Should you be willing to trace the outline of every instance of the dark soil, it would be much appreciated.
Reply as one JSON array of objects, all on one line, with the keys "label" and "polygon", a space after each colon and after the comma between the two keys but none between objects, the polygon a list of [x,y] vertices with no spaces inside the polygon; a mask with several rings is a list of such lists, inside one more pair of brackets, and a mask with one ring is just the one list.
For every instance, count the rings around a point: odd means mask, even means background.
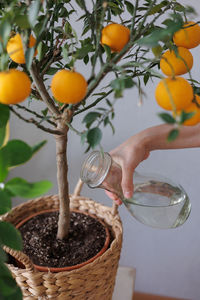
[{"label": "dark soil", "polygon": [[50,212],[36,216],[31,219],[19,228],[23,239],[23,252],[27,254],[36,265],[52,267],[63,267],[76,265],[88,260],[97,254],[103,247],[105,242],[106,234],[105,230],[102,224],[90,216],[76,212],[72,212],[70,222],[70,231],[67,239],[61,240],[56,238],[58,216],[58,212]]}]

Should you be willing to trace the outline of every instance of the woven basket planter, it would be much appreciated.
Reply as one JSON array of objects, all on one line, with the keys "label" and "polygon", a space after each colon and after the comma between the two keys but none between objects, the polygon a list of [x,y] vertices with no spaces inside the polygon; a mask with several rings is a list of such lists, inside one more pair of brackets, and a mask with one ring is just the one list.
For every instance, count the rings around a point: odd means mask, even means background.
[{"label": "woven basket planter", "polygon": [[[74,192],[70,197],[71,199],[70,208],[95,215],[106,223],[112,233],[113,239],[108,249],[100,256],[92,262],[78,269],[56,273],[50,272],[42,272],[35,269],[29,257],[20,251],[16,251],[7,247],[3,247],[5,251],[25,266],[25,268],[16,267],[12,264],[7,265],[22,290],[24,299],[29,300],[39,300],[47,299],[68,300],[72,299],[79,300],[111,300],[113,292],[118,265],[121,251],[122,241],[122,225],[118,214],[116,204],[111,208],[97,203],[90,199],[80,195],[82,184],[80,180]],[[58,209],[59,206],[58,195],[41,197],[24,203],[14,208],[8,213],[2,216],[1,220],[7,221],[15,225],[31,214],[46,209]]]}]

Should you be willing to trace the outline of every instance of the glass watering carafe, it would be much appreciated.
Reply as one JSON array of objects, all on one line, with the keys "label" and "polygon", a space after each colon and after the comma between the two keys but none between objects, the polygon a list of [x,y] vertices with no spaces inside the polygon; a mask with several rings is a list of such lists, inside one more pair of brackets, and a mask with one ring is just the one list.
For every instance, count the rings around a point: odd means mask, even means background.
[{"label": "glass watering carafe", "polygon": [[162,229],[167,228],[175,228],[183,224],[187,219],[191,210],[191,205],[188,196],[182,187],[159,175],[142,175],[135,171],[133,176],[134,186],[134,193],[132,198],[128,199],[124,197],[121,186],[122,172],[121,168],[111,157],[107,152],[94,151],[86,158],[82,165],[80,177],[83,182],[87,184],[91,188],[102,188],[117,194],[133,217],[142,223],[149,226]]}]

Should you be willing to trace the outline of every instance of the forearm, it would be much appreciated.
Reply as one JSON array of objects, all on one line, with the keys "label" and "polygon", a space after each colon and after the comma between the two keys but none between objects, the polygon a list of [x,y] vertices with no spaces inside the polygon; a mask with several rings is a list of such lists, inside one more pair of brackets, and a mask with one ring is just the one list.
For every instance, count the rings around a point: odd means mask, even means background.
[{"label": "forearm", "polygon": [[195,126],[182,126],[179,130],[179,134],[177,138],[173,141],[169,142],[167,139],[169,132],[173,129],[173,125],[164,124],[163,125],[155,126],[144,130],[136,135],[138,142],[142,143],[147,150],[148,151],[163,149],[176,149],[187,148],[200,147],[200,124],[199,124]]},{"label": "forearm", "polygon": [[[121,183],[123,192],[126,198],[131,198],[134,190],[133,183],[133,174],[136,167],[144,160],[148,157],[150,152],[154,150],[165,149],[174,149],[189,148],[200,147],[200,124],[195,126],[188,127],[184,126],[180,128],[179,134],[177,138],[173,141],[169,142],[167,139],[169,132],[173,129],[173,125],[163,124],[164,125],[155,126],[144,130],[134,135],[114,149],[110,153],[114,160],[121,166],[122,170],[122,181]],[[118,198],[114,195],[108,195],[114,200],[118,199],[118,204],[120,203]]]}]

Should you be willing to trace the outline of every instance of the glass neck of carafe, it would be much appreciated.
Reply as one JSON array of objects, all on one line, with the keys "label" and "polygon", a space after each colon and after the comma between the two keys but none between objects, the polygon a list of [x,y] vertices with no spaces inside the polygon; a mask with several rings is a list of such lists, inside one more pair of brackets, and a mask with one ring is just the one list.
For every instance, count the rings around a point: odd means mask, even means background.
[{"label": "glass neck of carafe", "polygon": [[82,181],[86,183],[90,188],[100,188],[105,189],[116,194],[119,198],[123,200],[124,198],[121,186],[122,175],[122,171],[120,166],[116,162],[112,160],[111,156],[107,152],[93,151],[86,159],[82,165],[81,172],[80,176]]}]

